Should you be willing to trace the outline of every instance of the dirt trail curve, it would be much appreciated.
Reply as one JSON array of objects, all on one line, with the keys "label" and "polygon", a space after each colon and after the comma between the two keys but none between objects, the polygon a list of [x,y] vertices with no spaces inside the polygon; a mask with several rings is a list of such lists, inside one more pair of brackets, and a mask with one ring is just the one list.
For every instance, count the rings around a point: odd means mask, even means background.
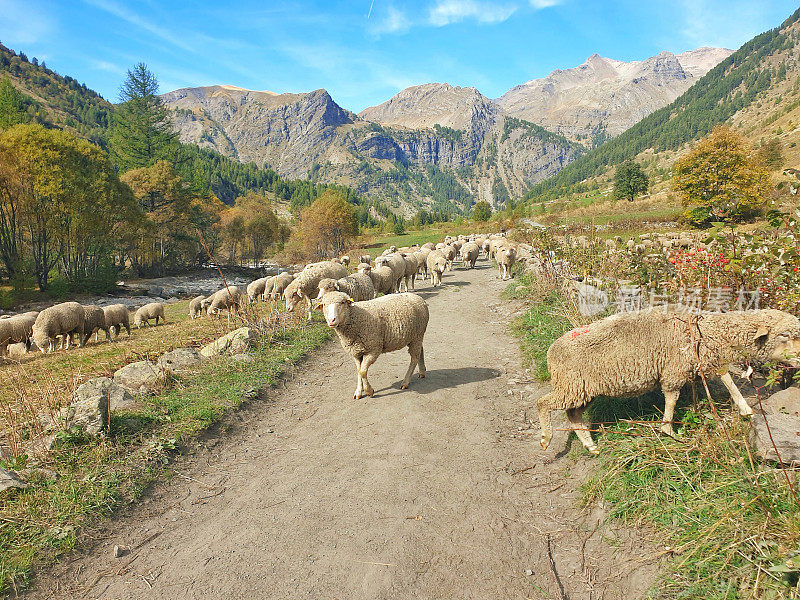
[{"label": "dirt trail curve", "polygon": [[[424,283],[418,291],[429,301],[431,318],[425,344],[428,378],[414,379],[408,391],[398,389],[409,360],[406,351],[382,356],[369,373],[376,397],[353,401],[354,365],[335,340],[307,360],[285,383],[244,408],[175,465],[177,476],[105,526],[94,546],[42,576],[31,597],[51,598],[242,599],[250,598],[379,599],[555,598],[563,599],[639,598],[657,575],[655,555],[631,532],[600,524],[601,508],[580,509],[578,488],[594,464],[583,452],[569,456],[563,431],[546,454],[539,449],[535,430],[524,432],[526,415],[535,418],[535,400],[544,390],[524,380],[517,341],[507,334],[508,314],[515,308],[498,297],[504,285],[484,262],[480,269],[447,273],[444,288],[434,291]],[[113,558],[113,545],[133,548],[127,556]]]}]

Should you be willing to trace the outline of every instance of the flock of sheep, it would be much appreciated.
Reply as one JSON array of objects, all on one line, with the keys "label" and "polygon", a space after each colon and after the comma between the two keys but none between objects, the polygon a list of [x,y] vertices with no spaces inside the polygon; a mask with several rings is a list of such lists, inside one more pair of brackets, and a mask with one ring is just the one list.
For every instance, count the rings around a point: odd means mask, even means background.
[{"label": "flock of sheep", "polygon": [[[98,340],[100,330],[105,332],[107,341],[119,335],[123,326],[130,337],[130,312],[125,304],[116,304],[104,307],[92,305],[82,305],[76,302],[64,302],[44,309],[40,312],[33,311],[7,317],[0,318],[0,357],[7,356],[9,345],[16,343],[25,344],[25,351],[30,351],[34,344],[43,352],[53,352],[57,347],[67,349],[74,343],[80,347],[84,346],[93,333]],[[134,314],[134,325],[140,327],[154,319],[157,325],[159,320],[164,321],[164,304],[155,302],[140,307]]]},{"label": "flock of sheep", "polygon": [[[546,450],[552,437],[551,410],[564,410],[582,444],[593,454],[599,451],[581,417],[588,404],[597,396],[622,397],[636,396],[660,387],[666,397],[662,431],[671,436],[675,405],[682,386],[701,375],[720,377],[742,415],[753,414],[728,371],[734,363],[781,361],[800,367],[800,319],[779,310],[756,310],[693,314],[661,307],[630,313],[620,313],[567,332],[551,345],[547,357],[553,390],[538,400],[542,447]],[[236,286],[227,286],[208,297],[198,296],[189,303],[190,318],[238,311],[245,303],[284,299],[287,311],[295,311],[304,303],[309,320],[317,307],[356,363],[357,381],[354,398],[374,395],[367,377],[369,368],[381,354],[407,348],[412,359],[401,386],[405,390],[417,368],[421,377],[426,376],[423,341],[430,316],[425,300],[413,292],[417,279],[428,279],[433,287],[441,285],[442,276],[459,257],[465,268],[473,268],[481,253],[498,264],[500,278],[507,279],[515,262],[536,260],[533,247],[512,241],[501,234],[448,237],[439,244],[387,249],[373,261],[369,255],[359,256],[353,274],[348,271],[350,256],[310,264],[294,275],[287,272],[255,280],[243,292]],[[102,329],[109,340],[125,327],[130,337],[129,310],[123,303],[102,308],[66,302],[42,310],[0,319],[0,356],[6,354],[9,343],[24,343],[29,350],[34,342],[42,352],[55,350],[57,341],[67,349],[76,335],[80,346]],[[137,326],[164,319],[164,305],[156,302],[137,309],[132,323]],[[641,240],[667,247],[682,246],[694,240],[669,235]],[[619,242],[611,239],[608,245],[618,247]]]}]

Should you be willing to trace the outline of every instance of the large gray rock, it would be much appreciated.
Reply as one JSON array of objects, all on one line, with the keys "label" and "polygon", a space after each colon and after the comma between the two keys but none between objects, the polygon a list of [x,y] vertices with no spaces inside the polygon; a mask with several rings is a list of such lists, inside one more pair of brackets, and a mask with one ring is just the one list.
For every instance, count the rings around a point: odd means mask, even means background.
[{"label": "large gray rock", "polygon": [[0,468],[0,496],[7,495],[21,489],[25,489],[29,486],[22,478],[12,471]]},{"label": "large gray rock", "polygon": [[70,404],[60,410],[55,419],[54,426],[68,429],[76,426],[87,435],[94,437],[107,430],[109,421],[110,403],[112,394],[124,400],[125,391],[108,378],[102,377],[87,381],[76,389]]},{"label": "large gray rock", "polygon": [[159,358],[156,364],[163,371],[177,374],[187,372],[193,370],[201,364],[202,358],[196,349],[192,348],[180,348],[166,353]]},{"label": "large gray rock", "polygon": [[77,388],[75,394],[75,399],[81,401],[89,401],[96,397],[103,396],[109,399],[109,409],[112,411],[120,409],[128,408],[134,404],[135,400],[131,394],[126,388],[107,377],[100,377],[89,380]]},{"label": "large gray rock", "polygon": [[227,334],[202,348],[200,352],[202,357],[209,358],[219,356],[227,352],[234,354],[239,354],[247,351],[253,346],[257,337],[255,330],[247,327],[242,327]]},{"label": "large gray rock", "polygon": [[157,365],[149,361],[139,361],[125,366],[114,373],[114,381],[134,394],[146,394],[156,388],[161,381],[161,372]]},{"label": "large gray rock", "polygon": [[790,387],[772,394],[768,399],[762,401],[762,405],[765,413],[770,414],[787,414],[800,418],[800,388],[796,387]]},{"label": "large gray rock", "polygon": [[800,419],[791,415],[779,414],[764,414],[757,410],[752,417],[749,438],[750,445],[760,459],[777,463],[776,447],[783,463],[792,466],[800,466]]}]

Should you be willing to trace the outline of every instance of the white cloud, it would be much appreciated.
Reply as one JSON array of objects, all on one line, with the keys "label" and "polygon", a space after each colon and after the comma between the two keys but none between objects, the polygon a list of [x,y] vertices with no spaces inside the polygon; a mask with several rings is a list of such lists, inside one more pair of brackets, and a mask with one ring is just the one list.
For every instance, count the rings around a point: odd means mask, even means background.
[{"label": "white cloud", "polygon": [[167,29],[153,23],[140,15],[117,3],[112,0],[83,0],[87,3],[111,14],[126,22],[139,28],[185,51],[194,52],[194,48],[182,38]]},{"label": "white cloud", "polygon": [[532,7],[536,9],[542,9],[558,5],[562,3],[562,0],[529,0]]},{"label": "white cloud", "polygon": [[492,24],[506,21],[516,10],[517,6],[506,4],[497,4],[489,2],[482,2],[475,0],[437,0],[436,4],[430,9],[428,20],[429,24],[435,26],[443,26],[469,19],[473,19],[482,24]]},{"label": "white cloud", "polygon": [[96,70],[108,72],[114,74],[121,75],[125,74],[126,70],[122,67],[110,62],[103,60],[91,59],[89,63],[91,67]]},{"label": "white cloud", "polygon": [[390,5],[386,10],[386,14],[376,19],[374,25],[371,29],[371,33],[378,35],[386,33],[402,33],[410,29],[411,23],[404,12]]}]

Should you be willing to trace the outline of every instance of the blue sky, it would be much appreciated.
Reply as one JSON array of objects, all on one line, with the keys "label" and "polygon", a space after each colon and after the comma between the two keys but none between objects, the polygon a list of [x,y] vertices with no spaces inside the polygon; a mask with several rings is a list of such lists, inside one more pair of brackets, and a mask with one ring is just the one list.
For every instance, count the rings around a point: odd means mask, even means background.
[{"label": "blue sky", "polygon": [[165,0],[0,0],[0,42],[42,60],[60,73],[71,75],[115,102],[127,67],[144,60],[159,78],[162,92],[182,87],[220,83],[279,92],[301,92],[325,87],[343,107],[357,111],[385,100],[406,86],[435,81],[474,87],[493,99],[513,86],[560,69],[578,65],[594,52],[619,60],[640,60],[666,49],[676,53],[704,45],[736,48],[761,31],[777,26],[797,8],[796,2],[777,0],[401,0],[240,1],[233,3],[218,1],[169,2]]}]

